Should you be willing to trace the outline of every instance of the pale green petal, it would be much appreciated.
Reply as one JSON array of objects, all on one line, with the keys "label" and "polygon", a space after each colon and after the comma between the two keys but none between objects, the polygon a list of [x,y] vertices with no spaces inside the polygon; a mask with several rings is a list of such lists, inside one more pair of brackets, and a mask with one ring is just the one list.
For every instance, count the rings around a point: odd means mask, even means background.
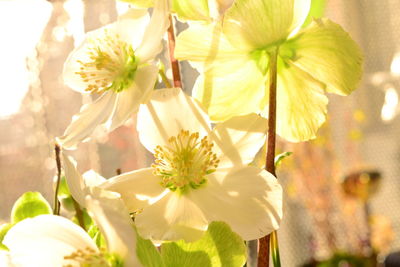
[{"label": "pale green petal", "polygon": [[23,220],[10,229],[5,237],[4,242],[9,249],[14,264],[18,266],[37,266],[44,267],[65,266],[69,264],[73,264],[73,266],[79,266],[76,262],[72,262],[64,259],[65,256],[68,256],[80,249],[85,250],[89,248],[98,252],[97,246],[87,233],[80,227],[72,222],[60,216],[48,215],[41,215],[34,218]]},{"label": "pale green petal", "polygon": [[153,175],[153,168],[146,168],[122,174],[109,179],[100,186],[107,190],[118,192],[121,196],[124,201],[130,212],[136,212],[144,208],[153,203],[155,199],[161,195],[164,192],[165,188],[160,185],[161,181],[159,177]]},{"label": "pale green petal", "polygon": [[211,135],[212,140],[214,143],[214,149],[220,161],[218,167],[221,168],[226,168],[241,165],[246,165],[253,161],[256,154],[265,143],[267,128],[267,120],[253,113],[248,115],[234,117],[222,123],[217,124],[213,131],[213,135]]},{"label": "pale green petal", "polygon": [[223,121],[235,116],[239,116],[251,113],[258,113],[260,110],[260,104],[265,94],[265,83],[266,79],[260,71],[255,62],[251,60],[239,60],[233,60],[225,65],[221,64],[208,69],[204,74],[198,78],[193,92],[193,96],[200,101],[207,110],[211,119],[215,121]]},{"label": "pale green petal", "polygon": [[165,89],[155,90],[150,101],[145,105],[141,105],[138,113],[137,126],[140,141],[148,150],[154,153],[155,146],[161,146],[168,145],[168,139],[173,136],[177,136],[183,129],[192,133],[198,132],[201,138],[211,131],[210,124],[207,114],[197,102],[192,98],[188,96],[179,88],[173,88],[171,89]]},{"label": "pale green petal", "polygon": [[136,74],[135,72],[134,82],[131,87],[118,93],[116,102],[115,106],[115,110],[110,120],[109,131],[110,131],[120,126],[128,120],[138,110],[139,106],[143,101],[146,96],[148,96],[153,89],[157,78],[158,72],[158,67],[153,65],[148,65],[137,69]]},{"label": "pale green petal", "polygon": [[254,167],[243,166],[243,167],[231,170],[230,172],[222,171],[218,171],[208,176],[207,186],[193,191],[189,198],[202,210],[209,222],[214,221],[223,221],[231,226],[232,230],[246,240],[251,240],[260,238],[268,234],[274,230],[278,229],[283,214],[282,207],[282,189],[276,178],[271,174],[264,170]]},{"label": "pale green petal", "polygon": [[186,20],[210,20],[208,2],[208,0],[172,0],[172,11],[176,13],[179,17],[180,18]]},{"label": "pale green petal", "polygon": [[311,0],[236,0],[231,8],[227,12],[225,16],[224,27],[224,32],[232,43],[234,45],[239,47],[258,48],[264,48],[283,41],[294,31],[300,27],[304,21],[309,11]]},{"label": "pale green petal", "polygon": [[289,141],[295,142],[300,141],[304,141],[315,138],[317,130],[325,120],[327,109],[328,98],[324,94],[325,85],[297,67],[293,65],[289,65],[285,66],[282,62],[279,62],[278,72],[277,87],[277,133],[282,137]]},{"label": "pale green petal", "polygon": [[111,194],[111,192],[105,192],[99,191],[99,194],[95,194],[86,198],[86,205],[90,215],[94,220],[106,239],[108,252],[113,253],[122,259],[124,266],[140,266],[135,252],[136,250],[136,234],[133,227],[134,227],[132,219],[130,217],[129,212],[117,193]]},{"label": "pale green petal", "polygon": [[108,91],[102,95],[92,103],[83,106],[78,114],[73,116],[72,121],[65,131],[62,137],[56,138],[63,148],[68,149],[75,149],[78,144],[83,141],[87,140],[98,126],[106,122],[109,118],[113,112],[115,105],[117,94],[112,91]]},{"label": "pale green petal", "polygon": [[190,27],[178,35],[175,50],[175,57],[180,60],[188,60],[196,62],[202,62],[201,66],[205,65],[206,69],[216,64],[221,64],[225,65],[225,68],[230,66],[232,58],[235,58],[247,60],[248,57],[246,52],[236,48],[231,44],[221,30],[220,24],[206,24],[192,23]]},{"label": "pale green petal", "polygon": [[341,27],[341,26],[327,19],[320,19],[312,22],[308,27],[304,29],[292,40],[282,46],[283,51],[287,51],[294,50],[294,55],[290,60],[297,66],[307,72],[316,79],[326,84],[328,92],[335,93],[341,95],[347,95],[356,89],[361,77],[363,56],[359,47]]},{"label": "pale green petal", "polygon": [[208,224],[201,210],[186,195],[179,195],[170,191],[167,195],[152,205],[144,209],[142,213],[138,214],[135,221],[139,233],[143,238],[152,239],[157,241],[164,240],[170,240],[172,241],[182,239],[189,242],[199,239],[206,229]]}]

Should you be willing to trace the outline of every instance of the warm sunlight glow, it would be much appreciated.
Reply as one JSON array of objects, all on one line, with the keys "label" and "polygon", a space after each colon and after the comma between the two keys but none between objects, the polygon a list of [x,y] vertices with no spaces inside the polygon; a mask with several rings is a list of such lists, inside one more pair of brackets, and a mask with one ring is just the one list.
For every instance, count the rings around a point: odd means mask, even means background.
[{"label": "warm sunlight glow", "polygon": [[0,35],[3,39],[0,43],[0,70],[2,83],[2,87],[0,91],[0,118],[9,116],[18,111],[22,101],[29,88],[29,72],[26,66],[26,58],[32,54],[36,45],[39,41],[43,30],[46,25],[51,14],[52,8],[51,4],[44,0],[38,0],[34,1],[28,0],[8,0],[0,2],[0,24],[9,26],[0,28]]}]

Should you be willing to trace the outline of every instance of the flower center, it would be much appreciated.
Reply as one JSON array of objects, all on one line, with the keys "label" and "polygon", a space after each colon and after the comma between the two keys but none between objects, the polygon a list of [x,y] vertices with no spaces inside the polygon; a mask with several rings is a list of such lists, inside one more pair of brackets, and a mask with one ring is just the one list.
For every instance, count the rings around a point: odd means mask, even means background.
[{"label": "flower center", "polygon": [[176,136],[169,137],[168,145],[163,147],[157,146],[155,150],[155,163],[151,165],[154,169],[154,174],[162,178],[161,185],[173,191],[177,191],[180,193],[184,193],[191,188],[195,190],[207,182],[206,175],[214,172],[218,165],[219,161],[215,153],[212,152],[213,143],[209,142],[207,135],[201,139],[199,137],[199,133],[191,133],[188,131],[183,130]]},{"label": "flower center", "polygon": [[[87,248],[83,250],[79,249],[75,252],[74,252],[70,255],[64,257],[65,261],[66,260],[74,261],[75,263],[79,263],[79,266],[84,267],[90,266],[97,267],[111,267],[109,263],[106,259],[106,254],[101,252],[97,252],[91,248]],[[66,267],[71,267],[76,265],[74,265],[70,264],[63,266]]]},{"label": "flower center", "polygon": [[77,61],[80,65],[80,71],[75,72],[87,85],[86,91],[94,93],[100,93],[108,90],[112,90],[118,92],[128,88],[132,84],[138,63],[134,51],[131,45],[121,40],[118,34],[114,34],[105,28],[104,35],[100,38],[90,40],[90,46],[88,50],[88,57],[86,61],[78,60]]}]

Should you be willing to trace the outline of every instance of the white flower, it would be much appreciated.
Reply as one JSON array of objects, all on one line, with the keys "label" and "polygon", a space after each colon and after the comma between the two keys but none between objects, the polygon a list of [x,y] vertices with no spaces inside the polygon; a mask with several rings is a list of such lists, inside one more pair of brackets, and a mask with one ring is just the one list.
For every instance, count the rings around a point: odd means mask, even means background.
[{"label": "white flower", "polygon": [[266,120],[254,114],[233,118],[223,123],[218,124],[212,131],[208,116],[195,100],[187,96],[179,89],[162,89],[154,92],[151,100],[145,105],[141,105],[138,115],[138,129],[141,142],[155,157],[155,162],[151,168],[142,169],[117,176],[106,181],[101,187],[113,191],[119,192],[131,212],[137,212],[135,223],[140,234],[146,238],[157,240],[173,240],[184,239],[190,242],[200,237],[211,221],[224,221],[245,240],[257,239],[278,228],[282,215],[282,189],[274,176],[264,170],[248,165],[265,142]]},{"label": "white flower", "polygon": [[87,93],[100,94],[94,102],[82,107],[80,113],[76,115],[62,137],[57,139],[63,147],[69,149],[74,149],[79,142],[87,140],[96,128],[100,125],[104,125],[110,131],[120,126],[136,112],[140,104],[146,101],[155,84],[158,72],[158,68],[153,61],[162,48],[162,38],[169,24],[168,17],[168,0],[157,0],[150,22],[147,11],[143,9],[132,9],[122,16],[116,22],[89,33],[83,43],[72,52],[65,63],[63,76],[66,84],[76,91]]},{"label": "white flower", "polygon": [[86,197],[98,193],[95,191],[100,191],[99,186],[107,180],[100,175],[92,170],[85,172],[82,176],[77,169],[77,164],[75,160],[71,156],[67,156],[63,151],[62,153],[62,159],[65,176],[70,192],[72,196],[78,203],[82,207],[86,207]]},{"label": "white flower", "polygon": [[100,250],[88,234],[81,228],[69,220],[59,216],[51,215],[41,215],[36,217],[23,220],[10,229],[6,235],[3,242],[9,249],[9,254],[3,257],[9,261],[8,266],[17,267],[49,267],[80,266],[95,266],[100,267],[123,266],[130,267],[141,266],[136,256],[136,234],[133,227],[132,222],[124,204],[116,193],[103,191],[95,197],[87,197],[86,204],[89,212],[107,241],[107,251]]}]

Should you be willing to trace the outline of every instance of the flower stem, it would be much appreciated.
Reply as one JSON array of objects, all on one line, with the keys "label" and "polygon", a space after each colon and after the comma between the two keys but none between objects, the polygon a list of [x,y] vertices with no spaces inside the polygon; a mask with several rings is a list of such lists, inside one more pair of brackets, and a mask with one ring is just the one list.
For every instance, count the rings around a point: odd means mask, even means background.
[{"label": "flower stem", "polygon": [[159,72],[159,74],[162,79],[162,80],[167,88],[172,88],[172,86],[164,71],[165,70],[160,69]]},{"label": "flower stem", "polygon": [[274,267],[281,267],[280,256],[277,233],[276,231],[275,231],[270,234],[270,238],[271,254],[272,260]]},{"label": "flower stem", "polygon": [[[277,58],[279,46],[276,49],[272,51],[270,55],[269,70],[269,103],[268,126],[267,155],[266,158],[266,170],[275,176],[275,156],[276,134],[276,102],[277,90]],[[275,231],[272,234],[259,239],[258,267],[269,267],[269,257],[270,243],[274,244],[277,248],[277,239],[271,238],[276,235]],[[277,255],[278,259],[277,260],[279,263],[279,252]],[[274,263],[275,266],[281,266],[279,265],[275,265],[275,261]]]},{"label": "flower stem", "polygon": [[53,214],[56,215],[60,215],[60,203],[58,200],[58,193],[60,184],[61,176],[61,164],[60,155],[61,149],[60,147],[56,142],[55,147],[55,157],[57,169],[57,179],[55,188],[54,199],[54,203]]},{"label": "flower stem", "polygon": [[174,85],[174,87],[177,87],[182,88],[182,85],[180,73],[179,63],[174,56],[175,44],[175,40],[174,25],[172,15],[169,16],[170,24],[170,25],[168,29],[168,35],[169,53],[171,66],[172,70]]}]

